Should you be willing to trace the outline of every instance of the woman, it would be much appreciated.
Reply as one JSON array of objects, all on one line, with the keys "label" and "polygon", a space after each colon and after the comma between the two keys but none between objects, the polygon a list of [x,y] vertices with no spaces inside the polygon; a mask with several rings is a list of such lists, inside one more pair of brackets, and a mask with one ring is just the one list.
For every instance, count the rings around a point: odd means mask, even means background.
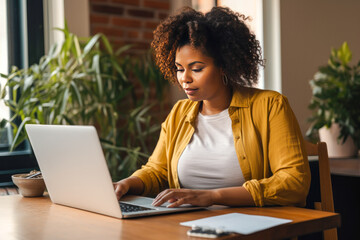
[{"label": "woman", "polygon": [[189,99],[179,101],[174,107],[163,124],[158,143],[148,163],[130,177],[113,184],[118,198],[126,194],[139,194],[156,196],[153,205],[157,206],[170,201],[169,207],[176,207],[185,204],[208,206],[215,204],[234,206],[295,205],[304,206],[310,183],[310,171],[299,126],[286,98],[277,92],[261,90],[251,87],[257,83],[259,65],[263,65],[259,43],[244,22],[246,18],[242,15],[232,12],[229,8],[214,7],[209,13],[203,14],[190,8],[186,8],[162,22],[155,31],[152,44],[158,66],[167,79],[180,85],[187,95]]}]

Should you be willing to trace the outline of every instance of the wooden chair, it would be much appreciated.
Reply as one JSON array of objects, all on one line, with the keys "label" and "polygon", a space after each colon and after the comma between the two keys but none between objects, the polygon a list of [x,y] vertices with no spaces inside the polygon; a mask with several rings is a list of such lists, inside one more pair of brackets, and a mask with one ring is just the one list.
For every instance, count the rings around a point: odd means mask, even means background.
[{"label": "wooden chair", "polygon": [[[314,208],[318,210],[326,211],[330,212],[334,212],[334,208],[332,188],[331,180],[330,167],[328,155],[327,146],[325,142],[320,142],[316,144],[313,144],[305,140],[305,146],[308,156],[318,156],[319,170],[320,192],[321,202],[314,202]],[[325,230],[323,233],[323,240],[337,240],[337,229],[335,228],[333,229]]]}]

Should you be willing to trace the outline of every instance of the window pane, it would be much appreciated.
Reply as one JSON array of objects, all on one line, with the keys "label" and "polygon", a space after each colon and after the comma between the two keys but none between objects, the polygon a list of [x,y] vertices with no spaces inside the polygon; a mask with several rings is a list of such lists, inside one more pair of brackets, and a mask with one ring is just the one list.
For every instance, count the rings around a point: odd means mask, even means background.
[{"label": "window pane", "polygon": [[[7,26],[6,5],[6,0],[0,0],[0,73],[4,74],[8,74],[8,53],[7,48],[8,50],[7,43]],[[1,102],[0,103],[0,120],[4,118],[9,119],[10,112],[8,108]],[[4,78],[0,78],[0,84],[2,88],[6,82]]]}]

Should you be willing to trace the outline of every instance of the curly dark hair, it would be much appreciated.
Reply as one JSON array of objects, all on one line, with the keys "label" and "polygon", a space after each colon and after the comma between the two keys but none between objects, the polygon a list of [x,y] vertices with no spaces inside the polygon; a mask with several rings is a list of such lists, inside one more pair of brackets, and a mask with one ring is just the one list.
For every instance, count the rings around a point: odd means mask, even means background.
[{"label": "curly dark hair", "polygon": [[258,82],[258,76],[259,66],[264,66],[264,61],[261,55],[261,48],[259,42],[245,23],[248,18],[241,14],[234,12],[228,8],[222,7],[213,7],[210,12],[204,14],[189,7],[184,7],[178,13],[170,16],[161,23],[154,32],[154,39],[151,44],[155,55],[155,60],[161,71],[168,80],[173,83],[177,84],[175,58],[177,49],[185,45],[190,45],[201,50],[205,54],[213,58],[216,66],[221,68],[224,73],[228,78],[230,86],[234,88],[241,86],[252,86]]}]

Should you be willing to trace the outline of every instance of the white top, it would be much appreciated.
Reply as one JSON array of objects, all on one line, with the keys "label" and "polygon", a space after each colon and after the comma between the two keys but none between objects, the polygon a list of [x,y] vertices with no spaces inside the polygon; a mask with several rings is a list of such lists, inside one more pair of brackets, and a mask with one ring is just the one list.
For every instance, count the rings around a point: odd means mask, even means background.
[{"label": "white top", "polygon": [[196,129],[189,143],[180,157],[178,164],[178,174],[181,187],[192,189],[212,189],[237,186],[241,186],[245,182],[235,150],[233,137],[231,120],[227,109],[215,115],[203,115],[199,112],[196,122]]}]

